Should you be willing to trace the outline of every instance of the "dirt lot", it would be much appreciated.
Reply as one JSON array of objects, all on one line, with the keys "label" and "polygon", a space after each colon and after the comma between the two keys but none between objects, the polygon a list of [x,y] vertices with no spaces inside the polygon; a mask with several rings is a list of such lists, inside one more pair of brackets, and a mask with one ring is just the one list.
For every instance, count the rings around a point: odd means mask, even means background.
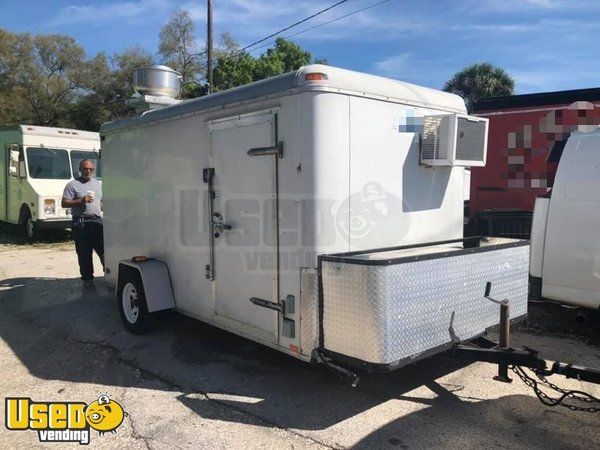
[{"label": "dirt lot", "polygon": [[[174,313],[166,314],[157,333],[142,337],[127,334],[120,323],[114,297],[102,283],[93,293],[82,291],[77,275],[76,257],[69,241],[31,246],[0,244],[0,390],[4,396],[24,396],[39,401],[92,401],[104,392],[121,403],[129,415],[115,434],[91,435],[91,446],[111,448],[197,448],[295,448],[316,447],[339,448],[423,447],[490,448],[600,448],[600,415],[543,406],[526,386],[516,379],[511,385],[494,382],[495,367],[482,363],[462,364],[442,355],[390,374],[365,377],[356,389],[320,367],[315,367]],[[600,367],[600,348],[576,338],[523,331],[514,333],[513,344],[523,344],[541,350],[544,357]],[[34,431],[10,431],[0,427],[0,448],[19,448],[41,446]],[[561,386],[584,390],[600,398],[600,386],[554,377]],[[71,447],[78,444],[46,444],[50,448]]]}]

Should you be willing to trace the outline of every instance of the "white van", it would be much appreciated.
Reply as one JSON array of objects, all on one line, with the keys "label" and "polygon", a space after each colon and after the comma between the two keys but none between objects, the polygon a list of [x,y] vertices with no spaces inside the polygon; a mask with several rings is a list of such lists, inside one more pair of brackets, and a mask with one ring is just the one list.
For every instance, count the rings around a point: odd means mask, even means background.
[{"label": "white van", "polygon": [[576,306],[596,309],[600,307],[600,240],[598,236],[600,229],[600,128],[590,132],[574,132],[564,146],[553,187],[548,198],[537,198],[535,204],[531,235],[530,273],[532,285],[531,297],[541,297]]},{"label": "white van", "polygon": [[21,225],[26,236],[31,239],[35,238],[42,229],[64,229],[71,226],[70,209],[65,209],[60,207],[63,190],[68,181],[77,176],[79,163],[83,159],[89,158],[96,161],[96,176],[101,178],[101,168],[99,158],[100,141],[98,133],[77,130],[25,125],[6,128],[0,128],[0,221]]}]

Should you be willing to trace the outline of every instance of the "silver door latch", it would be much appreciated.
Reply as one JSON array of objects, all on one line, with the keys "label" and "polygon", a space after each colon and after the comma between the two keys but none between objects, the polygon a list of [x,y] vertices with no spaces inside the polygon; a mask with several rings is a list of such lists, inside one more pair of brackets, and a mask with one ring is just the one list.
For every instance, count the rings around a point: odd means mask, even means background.
[{"label": "silver door latch", "polygon": [[279,158],[283,158],[283,142],[279,141],[276,146],[252,148],[246,152],[250,156],[258,156],[275,155]]},{"label": "silver door latch", "polygon": [[214,212],[212,216],[211,226],[211,230],[215,238],[218,238],[222,232],[227,230],[231,230],[231,226],[225,223],[222,215],[218,212]]}]

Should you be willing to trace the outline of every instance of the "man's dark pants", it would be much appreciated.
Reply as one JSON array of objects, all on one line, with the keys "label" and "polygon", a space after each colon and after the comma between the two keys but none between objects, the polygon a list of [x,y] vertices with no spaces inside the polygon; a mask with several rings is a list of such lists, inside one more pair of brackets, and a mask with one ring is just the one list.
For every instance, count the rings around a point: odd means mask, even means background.
[{"label": "man's dark pants", "polygon": [[93,264],[92,255],[95,250],[104,267],[104,253],[103,230],[103,226],[102,222],[96,221],[74,221],[73,226],[73,233],[82,281],[93,280]]}]

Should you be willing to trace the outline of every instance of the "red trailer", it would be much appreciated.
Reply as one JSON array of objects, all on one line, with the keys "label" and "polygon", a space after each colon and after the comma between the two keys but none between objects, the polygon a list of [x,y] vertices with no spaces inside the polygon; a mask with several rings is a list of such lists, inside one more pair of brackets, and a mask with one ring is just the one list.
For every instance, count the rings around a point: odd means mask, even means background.
[{"label": "red trailer", "polygon": [[469,233],[474,234],[520,237],[528,238],[535,198],[547,194],[552,185],[560,153],[571,132],[575,130],[589,131],[600,124],[600,88],[520,95],[482,99],[474,105],[474,114],[489,119],[489,131],[487,161],[486,167],[473,167],[471,173],[470,201],[468,206],[470,221]]}]

